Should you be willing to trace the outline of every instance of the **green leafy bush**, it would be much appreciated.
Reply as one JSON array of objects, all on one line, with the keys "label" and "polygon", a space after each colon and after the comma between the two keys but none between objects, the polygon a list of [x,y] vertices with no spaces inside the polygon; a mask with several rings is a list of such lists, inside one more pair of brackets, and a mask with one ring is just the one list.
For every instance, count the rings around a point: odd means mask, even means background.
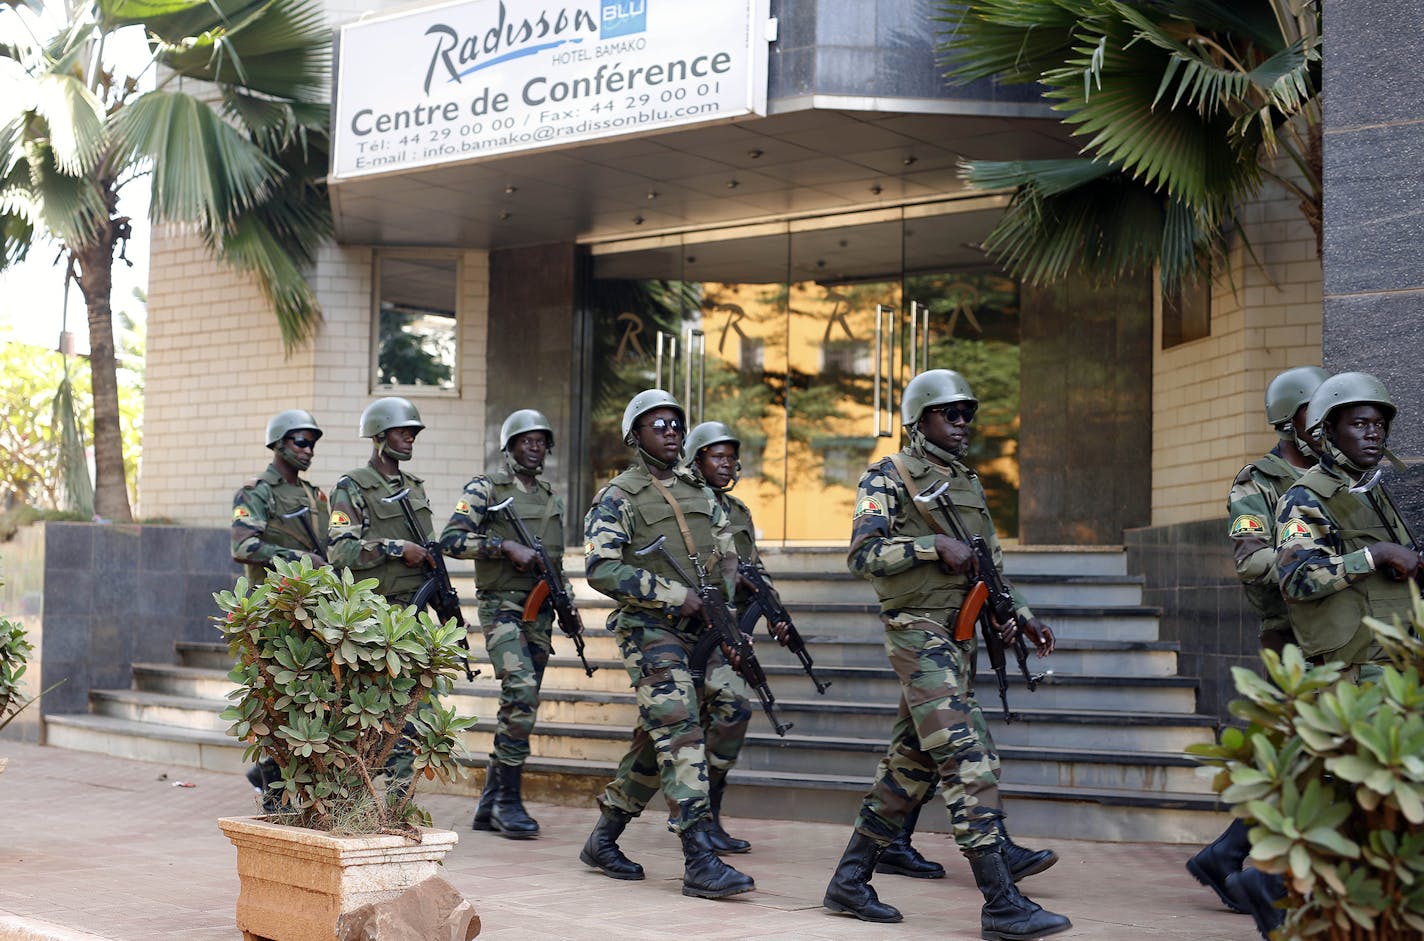
[{"label": "green leafy bush", "polygon": [[238,685],[221,717],[233,723],[228,733],[249,744],[247,758],[269,755],[282,771],[278,788],[282,804],[297,825],[341,832],[409,832],[414,823],[429,825],[429,816],[410,801],[410,787],[377,787],[376,781],[399,741],[407,744],[414,776],[447,781],[459,774],[457,735],[475,722],[443,707],[437,698],[450,690],[463,662],[463,629],[452,621],[442,625],[425,612],[394,606],[373,590],[377,580],[355,581],[349,570],[337,575],[330,566],[315,568],[304,558],[296,563],[277,560],[262,584],[252,587],[241,577],[233,590],[213,595],[223,614],[213,619],[225,635],[237,664],[228,676]]},{"label": "green leafy bush", "polygon": [[0,616],[0,729],[2,729],[33,701],[23,699],[20,692],[21,681],[27,669],[27,660],[33,649],[26,639],[25,631],[22,624]]},{"label": "green leafy bush", "polygon": [[1424,620],[1424,606],[1415,592],[1414,627],[1367,619],[1386,655],[1379,678],[1355,682],[1338,662],[1312,666],[1294,645],[1280,655],[1263,650],[1267,679],[1241,667],[1234,670],[1235,685],[1244,698],[1233,702],[1230,710],[1249,726],[1224,730],[1219,744],[1193,746],[1188,750],[1220,769],[1213,784],[1236,816],[1251,822],[1251,860],[1261,869],[1284,875],[1288,916],[1274,937],[1385,941],[1420,938],[1424,931],[1424,761],[1424,689],[1421,685],[1424,645],[1416,636]]}]

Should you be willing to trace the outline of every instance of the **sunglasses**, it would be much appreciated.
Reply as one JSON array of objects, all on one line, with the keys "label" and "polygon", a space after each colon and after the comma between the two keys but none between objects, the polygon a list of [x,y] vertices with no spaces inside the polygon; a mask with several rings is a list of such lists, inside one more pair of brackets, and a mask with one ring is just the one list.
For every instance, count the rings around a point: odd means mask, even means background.
[{"label": "sunglasses", "polygon": [[675,418],[671,419],[659,418],[643,424],[640,427],[652,428],[657,434],[663,434],[670,430],[676,432],[684,432],[685,426],[682,420]]},{"label": "sunglasses", "polygon": [[951,404],[933,408],[929,410],[939,413],[947,423],[955,423],[959,421],[972,422],[977,411],[977,405],[971,405],[963,406],[955,404]]},{"label": "sunglasses", "polygon": [[314,449],[317,442],[317,438],[298,437],[294,436],[289,439],[293,447],[300,449]]}]

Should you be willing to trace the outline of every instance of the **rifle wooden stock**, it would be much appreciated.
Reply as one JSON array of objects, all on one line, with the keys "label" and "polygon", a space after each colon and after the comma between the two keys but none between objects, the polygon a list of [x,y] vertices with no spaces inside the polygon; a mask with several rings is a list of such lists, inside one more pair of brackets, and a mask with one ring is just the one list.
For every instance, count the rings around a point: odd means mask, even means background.
[{"label": "rifle wooden stock", "polygon": [[527,597],[524,606],[521,616],[522,621],[531,622],[537,619],[539,613],[550,593],[548,581],[541,579]]},{"label": "rifle wooden stock", "polygon": [[984,581],[978,580],[973,586],[964,599],[955,622],[952,637],[957,642],[963,642],[973,638],[980,613],[988,597],[988,587]]}]

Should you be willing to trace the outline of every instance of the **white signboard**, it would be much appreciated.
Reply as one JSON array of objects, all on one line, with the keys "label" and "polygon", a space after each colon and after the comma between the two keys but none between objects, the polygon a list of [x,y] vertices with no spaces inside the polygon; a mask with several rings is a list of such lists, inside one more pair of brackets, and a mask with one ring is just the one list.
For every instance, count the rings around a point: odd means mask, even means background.
[{"label": "white signboard", "polygon": [[678,126],[724,121],[740,116],[765,113],[767,0],[467,0],[348,24],[340,30],[333,122],[333,178],[342,179],[513,153]]}]

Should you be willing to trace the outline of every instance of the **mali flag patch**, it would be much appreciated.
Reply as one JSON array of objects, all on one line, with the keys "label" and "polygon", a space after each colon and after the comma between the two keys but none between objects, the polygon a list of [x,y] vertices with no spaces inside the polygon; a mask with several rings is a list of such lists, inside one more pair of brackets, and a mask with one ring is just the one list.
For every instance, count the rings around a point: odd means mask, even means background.
[{"label": "mali flag patch", "polygon": [[331,526],[345,526],[351,523],[349,516],[342,511],[338,510],[332,513],[329,522]]},{"label": "mali flag patch", "polygon": [[252,515],[246,507],[239,505],[234,507],[232,517],[234,521],[237,521],[248,518]]},{"label": "mali flag patch", "polygon": [[1297,539],[1295,538],[1308,539],[1312,537],[1309,529],[1302,521],[1295,519],[1291,519],[1286,525],[1284,529],[1284,539]]},{"label": "mali flag patch", "polygon": [[854,517],[859,517],[863,515],[876,515],[885,516],[886,514],[884,506],[878,498],[871,496],[867,496],[860,501],[857,505],[854,512]]},{"label": "mali flag patch", "polygon": [[1234,537],[1245,536],[1264,536],[1266,531],[1264,523],[1260,518],[1254,515],[1241,515],[1234,520],[1230,530],[1230,536]]},{"label": "mali flag patch", "polygon": [[455,508],[455,512],[459,514],[469,515],[471,507],[469,501],[462,499],[457,502]]}]

